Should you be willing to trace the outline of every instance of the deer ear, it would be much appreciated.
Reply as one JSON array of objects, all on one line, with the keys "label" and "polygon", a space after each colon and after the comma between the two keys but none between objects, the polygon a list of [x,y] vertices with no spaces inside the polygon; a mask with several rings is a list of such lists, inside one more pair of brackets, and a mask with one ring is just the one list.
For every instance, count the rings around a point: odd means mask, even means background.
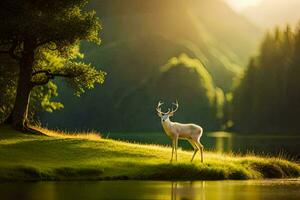
[{"label": "deer ear", "polygon": [[157,115],[160,117],[162,117],[161,113],[157,112]]},{"label": "deer ear", "polygon": [[169,117],[172,117],[174,114],[175,113],[171,113],[170,112]]}]

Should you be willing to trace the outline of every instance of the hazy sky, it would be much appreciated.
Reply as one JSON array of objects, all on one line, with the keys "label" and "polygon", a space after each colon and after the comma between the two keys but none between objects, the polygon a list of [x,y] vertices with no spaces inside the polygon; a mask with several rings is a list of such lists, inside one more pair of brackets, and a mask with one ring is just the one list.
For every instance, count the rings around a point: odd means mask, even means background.
[{"label": "hazy sky", "polygon": [[258,25],[262,27],[273,27],[277,25],[283,25],[288,23],[294,26],[299,23],[300,17],[300,0],[222,0],[229,4],[233,8],[237,11],[241,13],[253,22]]},{"label": "hazy sky", "polygon": [[251,6],[255,6],[259,4],[259,2],[260,4],[262,0],[224,0],[228,2],[230,6],[231,6],[235,9],[239,11],[247,7]]}]

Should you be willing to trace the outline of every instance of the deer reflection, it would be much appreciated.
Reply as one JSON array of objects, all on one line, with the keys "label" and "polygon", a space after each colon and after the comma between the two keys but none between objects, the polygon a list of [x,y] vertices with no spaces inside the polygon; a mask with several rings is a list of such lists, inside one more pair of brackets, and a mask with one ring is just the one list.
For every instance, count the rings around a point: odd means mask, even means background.
[{"label": "deer reflection", "polygon": [[193,199],[205,200],[205,182],[203,181],[195,183],[196,182],[187,182],[179,183],[175,181],[176,182],[171,182],[171,200],[195,200]]}]

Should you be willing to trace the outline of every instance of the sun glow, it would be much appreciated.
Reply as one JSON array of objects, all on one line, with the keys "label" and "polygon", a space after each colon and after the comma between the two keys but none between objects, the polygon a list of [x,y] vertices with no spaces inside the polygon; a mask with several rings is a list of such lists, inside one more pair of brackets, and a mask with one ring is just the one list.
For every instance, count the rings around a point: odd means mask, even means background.
[{"label": "sun glow", "polygon": [[246,7],[255,6],[261,3],[263,1],[261,0],[226,0],[227,3],[236,10],[239,11],[240,11],[246,8]]}]

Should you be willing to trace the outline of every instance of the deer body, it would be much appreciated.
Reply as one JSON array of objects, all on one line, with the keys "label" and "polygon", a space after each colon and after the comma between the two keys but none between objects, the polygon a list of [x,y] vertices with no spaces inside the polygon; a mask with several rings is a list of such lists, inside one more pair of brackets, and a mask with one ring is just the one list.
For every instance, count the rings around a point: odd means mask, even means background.
[{"label": "deer body", "polygon": [[198,150],[200,150],[201,154],[201,162],[203,162],[203,146],[200,142],[200,139],[202,135],[203,131],[203,130],[200,126],[193,124],[185,124],[174,122],[173,122],[168,118],[174,115],[178,108],[178,102],[175,104],[177,107],[175,110],[170,111],[170,108],[167,113],[163,113],[159,107],[163,104],[159,102],[157,109],[158,114],[161,118],[161,122],[164,130],[166,134],[172,141],[172,152],[171,163],[173,159],[174,150],[175,150],[176,160],[177,162],[177,156],[178,140],[181,139],[188,140],[191,145],[192,145],[194,149],[194,153],[192,157],[191,162],[192,162]]},{"label": "deer body", "polygon": [[178,136],[179,139],[194,140],[198,140],[202,135],[203,130],[202,129],[200,126],[193,124],[185,124],[174,122],[172,122],[169,118],[169,120],[162,122],[162,125],[164,130],[168,137],[169,135],[170,139],[172,139]]}]

